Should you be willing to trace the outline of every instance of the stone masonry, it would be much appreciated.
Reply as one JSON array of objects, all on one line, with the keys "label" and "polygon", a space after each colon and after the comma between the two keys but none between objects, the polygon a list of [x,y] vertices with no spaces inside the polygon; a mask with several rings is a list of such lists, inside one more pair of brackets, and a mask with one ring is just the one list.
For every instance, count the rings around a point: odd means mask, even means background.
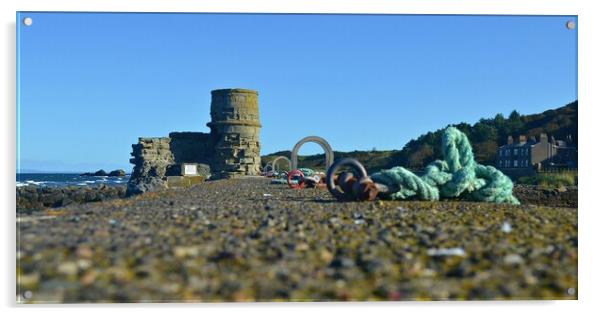
[{"label": "stone masonry", "polygon": [[[158,137],[154,138],[140,137],[137,144],[132,145],[132,157],[130,161],[134,166],[128,187],[127,195],[131,195],[166,188],[169,183],[193,183],[197,181],[182,181],[187,175],[189,180],[193,176],[197,178],[229,178],[245,175],[257,175],[260,171],[260,147],[259,134],[260,128],[258,108],[258,91],[243,89],[221,89],[212,91],[211,112],[211,121],[206,125],[211,128],[211,133],[193,132],[171,132],[168,137]],[[190,175],[184,173],[184,165],[195,165],[198,174]]]},{"label": "stone masonry", "polygon": [[166,172],[166,168],[174,163],[174,158],[170,148],[171,139],[166,137],[161,138],[139,138],[138,144],[131,145],[133,149],[132,154],[133,158],[130,159],[130,163],[135,164],[131,177],[136,178],[143,176],[149,176],[164,177]]},{"label": "stone masonry", "polygon": [[212,121],[207,124],[211,129],[211,134],[216,136],[214,168],[219,171],[222,177],[230,177],[240,175],[255,175],[260,173],[260,149],[259,134],[260,128],[258,106],[258,93],[252,90],[240,89],[223,89],[212,91],[211,115]]}]

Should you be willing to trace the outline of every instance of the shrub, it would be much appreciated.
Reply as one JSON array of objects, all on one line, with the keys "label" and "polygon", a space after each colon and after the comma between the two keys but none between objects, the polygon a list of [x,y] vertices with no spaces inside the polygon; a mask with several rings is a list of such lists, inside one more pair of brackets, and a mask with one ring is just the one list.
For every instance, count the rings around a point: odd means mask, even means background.
[{"label": "shrub", "polygon": [[526,184],[537,185],[550,188],[557,188],[563,186],[574,186],[578,184],[578,177],[577,172],[573,171],[561,171],[563,172],[547,173],[540,173],[534,176],[528,176],[519,178],[517,182],[521,184]]}]

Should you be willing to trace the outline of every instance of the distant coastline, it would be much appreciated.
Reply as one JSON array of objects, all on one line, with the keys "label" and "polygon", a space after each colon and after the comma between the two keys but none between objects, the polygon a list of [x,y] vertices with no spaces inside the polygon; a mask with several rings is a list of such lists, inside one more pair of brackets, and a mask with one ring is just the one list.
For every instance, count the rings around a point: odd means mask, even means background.
[{"label": "distant coastline", "polygon": [[33,169],[21,169],[20,171],[18,170],[17,169],[16,174],[54,174],[52,173],[59,174],[80,174],[84,172],[72,171],[48,171]]}]

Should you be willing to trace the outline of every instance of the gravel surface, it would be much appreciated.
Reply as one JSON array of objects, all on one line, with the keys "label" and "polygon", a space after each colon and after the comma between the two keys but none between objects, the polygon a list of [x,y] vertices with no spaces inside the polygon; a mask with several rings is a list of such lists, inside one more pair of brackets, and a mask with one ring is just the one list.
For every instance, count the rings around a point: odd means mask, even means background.
[{"label": "gravel surface", "polygon": [[447,202],[389,201],[343,203],[335,202],[327,191],[318,189],[292,190],[283,185],[269,185],[269,178],[211,181],[191,188],[144,194],[137,197],[49,209],[17,217],[17,300],[21,302],[153,302],[244,301],[416,300],[513,299],[577,299],[577,209],[526,205],[514,206],[467,202]]}]

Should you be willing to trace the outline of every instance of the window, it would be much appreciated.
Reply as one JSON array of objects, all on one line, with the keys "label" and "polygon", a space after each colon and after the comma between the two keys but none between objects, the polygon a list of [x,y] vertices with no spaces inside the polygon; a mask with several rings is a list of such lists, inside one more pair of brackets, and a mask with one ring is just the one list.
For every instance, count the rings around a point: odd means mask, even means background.
[{"label": "window", "polygon": [[517,155],[518,153],[518,149],[514,149],[514,155]]},{"label": "window", "polygon": [[514,160],[514,167],[518,167],[518,160]]}]

